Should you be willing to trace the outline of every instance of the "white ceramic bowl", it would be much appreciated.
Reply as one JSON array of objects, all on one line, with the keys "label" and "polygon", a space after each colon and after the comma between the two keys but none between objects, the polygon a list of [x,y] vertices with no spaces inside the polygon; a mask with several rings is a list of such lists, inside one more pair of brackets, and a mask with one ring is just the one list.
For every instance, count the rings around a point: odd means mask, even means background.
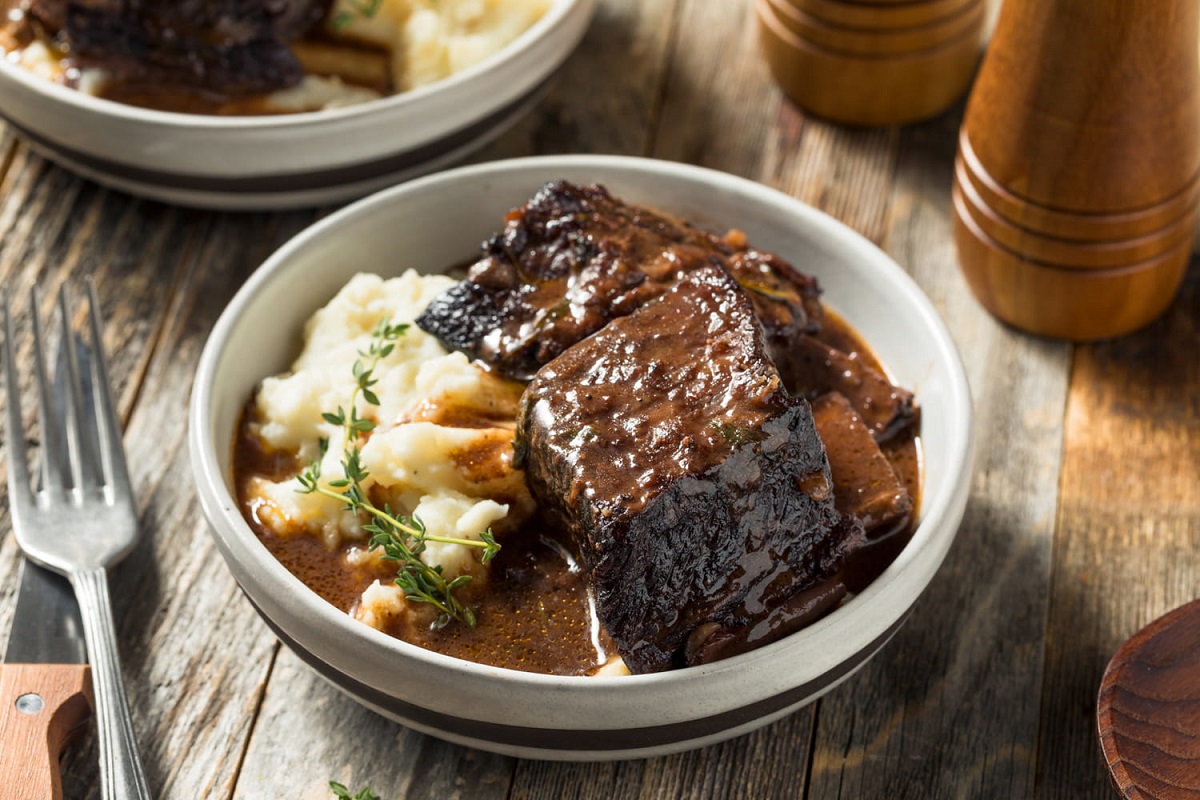
[{"label": "white ceramic bowl", "polygon": [[[460,743],[523,757],[583,760],[648,756],[704,745],[753,729],[810,702],[854,672],[894,635],[943,560],[965,510],[972,451],[972,410],[965,376],[950,337],[929,301],[903,271],[875,246],[840,223],[785,195],[744,179],[681,164],[622,157],[568,156],[524,159],[479,165],[425,177],[375,195],[330,216],[286,244],[252,276],[223,313],[202,355],[191,399],[189,443],[199,494],[220,550],[246,595],[281,639],[321,675],[364,704],[408,726]],[[407,267],[436,272],[474,258],[480,241],[501,227],[504,214],[552,178],[604,183],[619,198],[661,208],[713,229],[741,228],[757,247],[773,250],[820,278],[827,302],[865,336],[901,384],[913,388],[921,406],[925,470],[920,523],[910,544],[870,587],[815,624],[772,645],[716,663],[654,675],[604,678],[556,677],[482,666],[420,649],[360,624],[318,598],[275,560],[242,519],[231,491],[231,450],[239,413],[261,377],[285,370],[298,351],[302,323],[358,270],[397,274]]]},{"label": "white ceramic bowl", "polygon": [[596,0],[556,0],[548,13],[507,48],[481,63],[444,80],[397,95],[341,109],[296,114],[252,117],[218,117],[147,110],[94,97],[53,83],[0,57],[0,114],[40,152],[68,169],[113,188],[171,203],[222,209],[274,209],[332,203],[354,198],[456,161],[504,131],[539,100],[551,77],[580,41],[592,16]]}]

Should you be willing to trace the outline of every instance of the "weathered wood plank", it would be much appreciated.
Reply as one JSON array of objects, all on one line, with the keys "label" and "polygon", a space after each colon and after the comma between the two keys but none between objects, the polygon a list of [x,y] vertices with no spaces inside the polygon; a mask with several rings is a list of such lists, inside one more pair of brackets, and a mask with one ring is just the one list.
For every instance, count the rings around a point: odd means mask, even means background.
[{"label": "weathered wood plank", "polygon": [[802,796],[806,772],[812,721],[812,714],[798,713],[750,734],[716,745],[671,756],[640,760],[586,764],[557,764],[524,761],[519,764],[514,783],[513,800],[527,800],[533,798],[574,798],[578,800],[602,800],[615,797],[649,800],[656,798],[707,800],[711,798],[793,798]]},{"label": "weathered wood plank", "polygon": [[[106,348],[110,356],[110,371],[123,415],[129,415],[171,288],[170,279],[157,286],[139,285],[137,271],[130,271],[130,264],[154,263],[166,252],[173,252],[185,245],[187,233],[164,219],[175,213],[163,207],[114,203],[108,192],[71,176],[23,150],[7,174],[4,221],[15,220],[5,232],[0,257],[6,286],[14,293],[18,327],[17,362],[24,365],[33,363],[28,323],[27,290],[36,284],[40,288],[43,319],[51,321],[56,289],[63,284],[77,284],[84,275],[94,275],[106,309],[115,311],[106,329]],[[70,796],[82,796],[95,782],[96,766],[94,743],[84,742],[69,754],[63,780]],[[125,674],[135,697],[141,688],[137,660],[123,647]],[[30,370],[25,370],[22,394],[26,420],[34,418]],[[117,620],[126,623],[124,592],[113,582]],[[19,556],[15,547],[4,548],[5,572],[14,571]],[[134,700],[134,715],[140,722],[147,705]],[[7,213],[17,203],[22,213],[15,218]],[[162,458],[158,450],[146,461],[153,465]],[[52,326],[47,326],[51,345],[57,339]],[[122,220],[131,216],[138,217],[137,225]],[[127,235],[111,236],[124,227]],[[142,228],[153,233],[141,238]]]},{"label": "weathered wood plank", "polygon": [[1040,797],[1066,798],[1101,795],[1109,790],[1095,729],[1095,700],[1104,667],[1123,641],[1154,618],[1197,597],[1200,584],[1200,330],[1200,270],[1194,260],[1179,298],[1163,318],[1142,332],[1111,342],[1077,348],[1067,414],[1059,532],[1054,545],[1055,579],[1051,598],[1038,782]]},{"label": "weathered wood plank", "polygon": [[593,21],[579,48],[571,55],[552,82],[549,93],[531,114],[469,160],[474,162],[533,155],[588,152],[644,156],[650,146],[649,134],[660,108],[662,88],[667,72],[676,8],[680,0],[604,0],[598,4]]},{"label": "weathered wood plank", "polygon": [[[239,775],[234,797],[249,799],[284,796],[312,800],[330,800],[329,781],[335,780],[356,791],[367,786],[384,798],[463,798],[467,800],[501,800],[507,796],[514,760],[447,743],[412,731],[364,709],[326,683],[315,678],[310,669],[284,648],[277,658],[251,743]],[[303,729],[295,728],[298,716],[303,719]]]},{"label": "weathered wood plank", "polygon": [[963,357],[974,394],[978,456],[968,512],[947,560],[905,627],[873,662],[820,705],[811,798],[1027,797],[1032,795],[1045,611],[1050,579],[1050,549],[1054,528],[1062,416],[1070,354],[1068,345],[1034,340],[1000,326],[974,302],[958,272],[950,231],[949,190],[958,115],[951,114],[904,131],[885,247],[928,293],[948,324]]},{"label": "weathered wood plank", "polygon": [[647,153],[658,158],[708,166],[738,175],[755,177],[761,169],[761,150],[772,125],[771,111],[781,102],[758,51],[757,29],[750,1],[713,3],[702,0],[685,0],[679,8],[672,45],[668,79],[653,135],[653,149]]},{"label": "weathered wood plank", "polygon": [[[14,167],[19,149],[10,139],[4,147],[4,169],[0,177],[0,194],[14,200],[6,202],[0,210],[0,281],[4,296],[12,305],[15,314],[21,310],[20,306],[27,302],[30,279],[22,277],[34,259],[41,260],[31,243],[35,227],[21,219],[22,210],[38,204],[45,205],[45,198],[50,192],[35,192],[35,181],[31,180],[20,165]],[[0,533],[6,549],[14,543],[9,535],[7,488],[0,488],[0,495],[6,499],[0,507],[4,525]],[[0,641],[6,641],[8,631],[7,616],[12,607],[9,602],[0,607]],[[5,552],[0,557],[0,563],[11,567],[15,552]],[[15,589],[10,579],[16,579],[14,574],[4,576],[3,590],[10,591]],[[49,226],[59,230],[65,222],[65,212],[55,220],[49,222]],[[0,391],[0,408],[6,409],[10,399]],[[23,392],[28,408],[33,409],[31,395]],[[6,463],[0,463],[0,472],[7,479]],[[0,430],[0,444],[6,441],[7,433]],[[27,378],[21,385],[29,386]],[[27,414],[26,419],[32,419],[32,414]]]},{"label": "weathered wood plank", "polygon": [[654,157],[703,165],[760,181],[788,193],[832,215],[878,242],[886,229],[885,213],[889,200],[899,139],[897,129],[860,130],[844,128],[811,118],[783,97],[775,85],[760,54],[753,2],[716,4],[693,1],[682,6],[668,88],[653,151]]},{"label": "weathered wood plank", "polygon": [[163,325],[126,438],[148,540],[111,577],[115,588],[122,580],[137,587],[124,598],[122,640],[128,644],[129,668],[135,675],[131,701],[144,708],[143,747],[152,786],[161,798],[229,797],[278,645],[242,597],[212,543],[195,495],[186,446],[186,411],[192,376],[209,329],[237,287],[271,251],[312,219],[312,214],[219,216],[184,211],[193,246],[184,250],[164,249],[158,262],[165,270],[163,283],[174,282],[173,296],[158,309]]},{"label": "weathered wood plank", "polygon": [[888,228],[888,216],[901,133],[897,128],[854,129],[837,126],[809,117],[791,102],[783,99],[771,113],[773,124],[762,147],[763,163],[754,177],[816,207],[845,223],[876,243],[880,243]]}]

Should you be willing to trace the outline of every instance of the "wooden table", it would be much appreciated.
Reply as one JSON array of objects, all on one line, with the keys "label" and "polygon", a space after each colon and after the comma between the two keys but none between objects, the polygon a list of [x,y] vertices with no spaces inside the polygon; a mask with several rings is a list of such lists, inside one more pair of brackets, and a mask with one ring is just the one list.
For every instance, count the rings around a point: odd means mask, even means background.
[{"label": "wooden table", "polygon": [[[48,163],[0,126],[0,280],[20,299],[34,281],[49,289],[84,273],[95,274],[109,326],[107,334],[145,537],[136,552],[111,573],[125,672],[151,788],[161,798],[329,798],[328,780],[374,788],[383,798],[765,798],[1104,797],[1110,794],[1094,731],[1094,699],[1104,665],[1123,639],[1156,616],[1195,597],[1200,581],[1200,274],[1194,265],[1176,305],[1153,327],[1120,341],[1083,346],[1031,338],[998,325],[974,301],[959,274],[951,240],[950,175],[961,109],[904,129],[848,130],[807,118],[779,95],[759,57],[751,0],[604,0],[588,36],[536,113],[474,159],[575,151],[633,154],[697,163],[756,179],[819,207],[877,242],[920,282],[948,323],[967,367],[977,410],[978,458],[966,518],[946,563],[903,630],[864,670],[820,701],[756,733],[699,751],[642,761],[589,764],[533,763],[457,747],[407,730],[355,705],[325,684],[278,644],[240,594],[209,538],[193,488],[185,445],[186,407],[193,372],[207,333],[237,287],[271,251],[326,210],[232,215],[174,208],[108,191]],[[6,519],[0,519],[0,648],[7,638],[20,557]],[[67,797],[97,797],[95,744],[86,740],[67,757]]]}]

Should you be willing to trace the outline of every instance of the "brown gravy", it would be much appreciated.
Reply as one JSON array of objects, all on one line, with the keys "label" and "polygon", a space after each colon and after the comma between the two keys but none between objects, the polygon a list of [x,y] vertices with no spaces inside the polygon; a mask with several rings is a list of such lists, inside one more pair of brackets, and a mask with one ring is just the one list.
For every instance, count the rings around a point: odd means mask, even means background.
[{"label": "brown gravy", "polygon": [[[424,629],[387,630],[393,635],[433,651],[487,665],[548,674],[586,675],[603,665],[615,650],[595,619],[582,572],[577,567],[573,543],[535,520],[522,531],[506,540],[491,569],[486,585],[470,585],[464,598],[477,607],[478,626],[451,625],[437,632]],[[344,612],[352,613],[362,593],[376,580],[387,582],[395,576],[384,568],[348,567],[344,557],[349,545],[330,550],[319,540],[305,535],[281,535],[260,522],[245,490],[255,476],[277,481],[297,473],[300,467],[292,456],[265,450],[260,440],[248,432],[252,403],[242,418],[234,448],[234,470],[242,513],[268,550],[290,571],[317,594]],[[853,566],[846,582],[853,590],[877,576],[897,555],[910,538],[913,526],[874,538]],[[883,451],[916,503],[920,496],[920,440],[914,435],[901,435],[884,445]],[[881,365],[863,341],[836,315],[827,311],[822,339],[880,369]]]},{"label": "brown gravy", "polygon": [[[914,501],[913,518],[919,515],[921,471],[918,425],[911,433],[897,436],[881,444],[881,448]],[[826,343],[863,362],[886,375],[890,374],[874,353],[855,331],[836,313],[825,307],[821,331],[818,337]]]}]

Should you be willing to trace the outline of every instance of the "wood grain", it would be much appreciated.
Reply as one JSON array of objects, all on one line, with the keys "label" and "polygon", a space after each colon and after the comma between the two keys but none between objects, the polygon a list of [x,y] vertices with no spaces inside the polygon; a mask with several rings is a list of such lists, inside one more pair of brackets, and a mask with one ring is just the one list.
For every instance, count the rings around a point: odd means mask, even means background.
[{"label": "wood grain", "polygon": [[962,128],[959,168],[955,182],[955,236],[963,269],[979,301],[1002,320],[1035,334],[1088,342],[1128,334],[1154,320],[1173,299],[1190,256],[1197,217],[1195,193],[1200,177],[1200,66],[1195,35],[1200,22],[1200,1],[1176,0],[1108,4],[1082,0],[1014,0],[1003,7],[992,42],[970,95]]},{"label": "wood grain", "polygon": [[989,50],[973,87],[964,122],[965,131],[982,166],[1000,184],[1034,205],[1103,215],[1151,206],[1175,195],[1200,169],[1200,149],[1196,145],[1196,130],[1200,123],[1200,70],[1197,65],[1197,30],[1200,26],[1200,5],[1194,0],[1127,0],[1119,4],[1086,0],[1014,0],[1003,5]]},{"label": "wood grain", "polygon": [[848,125],[873,126],[905,124],[927,119],[946,110],[968,88],[976,65],[989,11],[985,2],[969,2],[948,19],[914,27],[862,30],[820,22],[786,0],[757,0],[755,7],[763,53],[780,88],[805,110],[823,118]]},{"label": "wood grain", "polygon": [[60,761],[63,751],[80,733],[90,716],[92,703],[90,670],[87,665],[5,664],[0,667],[0,772],[7,783],[5,796],[17,800],[59,800],[63,797]]},{"label": "wood grain", "polygon": [[1117,790],[1127,797],[1135,796],[1165,800],[1188,800],[1200,793],[1200,600],[1195,600],[1150,623],[1123,644],[1105,670],[1097,701],[1097,724],[1102,752]]},{"label": "wood grain", "polygon": [[458,797],[485,800],[502,800],[508,793],[514,763],[512,759],[453,745],[402,727],[363,708],[328,685],[286,649],[278,653],[257,720],[255,734],[246,753],[233,797],[249,799],[284,796],[316,800],[329,799],[328,781],[335,780],[355,790],[368,785],[382,797],[435,798]]},{"label": "wood grain", "polygon": [[680,0],[602,0],[582,43],[553,80],[549,93],[536,111],[499,139],[468,159],[472,162],[545,154],[588,152],[641,156],[649,153],[650,137],[660,115]]},{"label": "wood grain", "polygon": [[847,25],[823,19],[790,0],[765,0],[786,29],[811,46],[851,57],[860,56],[887,59],[941,48],[965,38],[974,46],[978,46],[987,8],[984,0],[964,0],[953,13],[915,24],[880,24],[864,27]]},{"label": "wood grain", "polygon": [[112,576],[113,591],[122,579],[130,587],[118,609],[132,653],[125,658],[136,675],[130,703],[149,710],[146,757],[163,797],[230,796],[278,646],[238,591],[210,539],[194,493],[186,444],[186,410],[191,378],[209,327],[242,281],[274,249],[313,218],[309,213],[265,217],[257,215],[198,217],[182,227],[191,233],[190,245],[164,254],[163,265],[176,287],[170,302],[158,306],[159,334],[150,368],[146,371],[141,402],[129,423],[125,439],[137,494],[142,503],[142,525],[152,535]]},{"label": "wood grain", "polygon": [[753,22],[744,5],[683,0],[672,22],[673,38],[669,45],[668,81],[663,87],[648,135],[647,156],[707,166],[742,176],[755,176],[760,169],[761,148],[771,129],[771,116],[780,101],[767,79],[767,69],[760,59]]},{"label": "wood grain", "polygon": [[948,191],[958,118],[949,117],[904,130],[883,246],[921,284],[943,316],[963,357],[975,401],[977,448],[975,477],[965,518],[947,561],[894,641],[843,688],[821,701],[810,796],[815,797],[1033,797],[1043,626],[1057,495],[1057,477],[1070,347],[1025,338],[997,324],[975,306],[956,269],[950,232]]},{"label": "wood grain", "polygon": [[[962,273],[982,305],[1003,321],[1033,334],[1084,342],[1107,339],[1133,332],[1156,319],[1173,300],[1189,264],[1196,218],[1189,213],[1178,227],[1184,236],[1172,235],[1160,245],[1169,248],[1147,260],[1129,262],[1113,268],[1073,268],[1037,260],[1030,252],[1008,248],[990,236],[966,210],[958,185],[954,187],[955,223],[954,234]],[[1079,253],[1080,247],[1069,247]]]},{"label": "wood grain", "polygon": [[1107,783],[1102,770],[1082,768],[1100,757],[1094,730],[1095,698],[1104,666],[1124,640],[1156,617],[1197,597],[1200,569],[1196,553],[1200,538],[1200,294],[1200,272],[1194,262],[1178,300],[1159,322],[1139,334],[1115,342],[1078,348],[1074,362],[1066,422],[1059,527],[1054,550],[1055,571],[1047,637],[1047,673],[1043,702],[1043,747],[1039,764],[1039,783],[1058,789],[1048,797],[1100,796]]},{"label": "wood grain", "polygon": [[953,16],[971,4],[974,0],[928,0],[924,2],[885,4],[855,3],[842,0],[781,0],[831,25],[839,25],[862,30],[884,30],[922,26]]}]

